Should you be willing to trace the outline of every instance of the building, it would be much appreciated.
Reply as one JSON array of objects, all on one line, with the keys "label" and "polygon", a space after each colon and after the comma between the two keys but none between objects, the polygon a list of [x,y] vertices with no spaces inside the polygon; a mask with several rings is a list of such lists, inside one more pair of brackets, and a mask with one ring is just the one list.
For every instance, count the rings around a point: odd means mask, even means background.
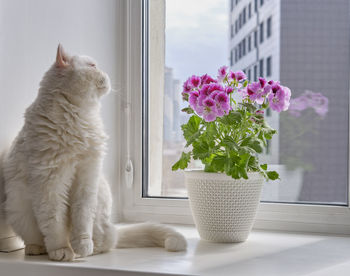
[{"label": "building", "polygon": [[[317,132],[304,135],[302,141],[295,139],[294,147],[301,142],[307,147],[303,162],[309,162],[311,170],[304,166],[302,187],[298,197],[294,200],[309,202],[321,202],[343,204],[347,202],[348,164],[348,135],[349,89],[350,31],[349,0],[307,0],[229,0],[230,5],[229,16],[229,49],[230,65],[233,70],[243,69],[250,80],[256,80],[260,76],[270,79],[280,80],[284,84],[292,89],[293,98],[308,90],[319,92],[329,98],[329,111],[327,115],[319,126]],[[279,137],[273,139],[268,150],[263,158],[270,164],[284,164],[288,163],[287,149],[291,147],[283,138],[286,133],[281,127],[284,121],[283,115],[272,114],[267,113],[267,121],[280,132]],[[314,117],[303,122],[306,126],[313,123]]]},{"label": "building", "polygon": [[181,85],[179,80],[174,78],[173,69],[169,67],[165,67],[164,98],[164,123],[163,130],[164,134],[163,136],[165,142],[178,142],[182,140],[181,126]]}]

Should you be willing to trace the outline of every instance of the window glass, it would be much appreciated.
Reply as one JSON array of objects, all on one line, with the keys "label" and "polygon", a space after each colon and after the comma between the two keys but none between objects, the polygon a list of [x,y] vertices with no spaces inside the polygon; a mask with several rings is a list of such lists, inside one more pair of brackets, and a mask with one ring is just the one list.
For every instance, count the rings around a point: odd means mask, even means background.
[{"label": "window glass", "polygon": [[270,66],[272,66],[271,62],[272,58],[271,56],[269,57],[268,57],[266,61],[267,64],[266,67],[267,65],[266,74],[267,77],[271,77],[272,71],[271,73],[272,67]]},{"label": "window glass", "polygon": [[264,61],[262,58],[259,62],[259,75],[260,77],[264,77]]},{"label": "window glass", "polygon": [[260,37],[260,43],[263,43],[264,39],[264,23],[262,23],[264,22],[260,23],[260,27],[259,31]]},{"label": "window glass", "polygon": [[267,20],[267,37],[270,37],[271,35],[271,29],[272,19],[270,16]]},{"label": "window glass", "polygon": [[248,39],[248,52],[252,51],[251,50],[251,37],[249,34]]},{"label": "window glass", "polygon": [[[180,111],[184,106],[181,99],[182,83],[191,75],[201,75],[207,73],[215,77],[220,66],[231,63],[231,69],[235,71],[245,69],[249,77],[256,81],[261,76],[280,81],[292,90],[292,100],[289,110],[279,115],[269,110],[265,113],[267,122],[278,131],[260,158],[280,174],[281,180],[264,184],[262,195],[262,201],[346,205],[348,192],[349,75],[350,54],[349,1],[339,0],[335,6],[332,0],[324,0],[321,5],[319,0],[297,1],[270,0],[266,2],[241,0],[238,6],[231,11],[230,2],[226,0],[202,0],[198,6],[198,0],[165,0],[165,37],[164,91],[156,96],[162,100],[164,113],[161,122],[163,137],[161,141],[157,139],[158,146],[162,148],[162,158],[159,162],[162,178],[161,184],[150,196],[186,197],[186,191],[182,171],[171,172],[171,165],[178,160],[185,145],[180,126],[187,121],[188,115]],[[242,7],[249,7],[250,1],[254,6],[259,22],[252,21],[240,30],[241,34],[230,39],[230,22],[236,22],[235,30],[242,21]],[[244,55],[249,47],[249,34],[254,40],[254,54]],[[266,37],[273,35],[273,39],[263,39],[266,25]],[[242,42],[243,37],[248,38],[248,42]],[[152,45],[152,30],[149,30]],[[193,167],[201,166],[194,162]],[[160,122],[149,122],[150,125]],[[257,3],[261,4],[257,10]]]},{"label": "window glass", "polygon": [[254,47],[256,48],[258,45],[257,38],[258,40],[257,36],[258,38],[258,34],[256,29],[254,32]]}]

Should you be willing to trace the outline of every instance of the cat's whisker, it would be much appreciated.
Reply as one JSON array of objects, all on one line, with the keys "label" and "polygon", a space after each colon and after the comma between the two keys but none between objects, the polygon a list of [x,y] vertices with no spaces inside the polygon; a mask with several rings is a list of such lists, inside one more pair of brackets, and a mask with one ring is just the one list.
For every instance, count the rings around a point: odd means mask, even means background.
[{"label": "cat's whisker", "polygon": [[124,98],[126,98],[121,92],[121,88],[115,89],[111,88],[110,91],[110,93],[114,94],[112,95],[117,95],[120,99],[122,103],[122,104],[126,105],[126,107],[130,106],[130,101],[129,103],[127,99]]}]

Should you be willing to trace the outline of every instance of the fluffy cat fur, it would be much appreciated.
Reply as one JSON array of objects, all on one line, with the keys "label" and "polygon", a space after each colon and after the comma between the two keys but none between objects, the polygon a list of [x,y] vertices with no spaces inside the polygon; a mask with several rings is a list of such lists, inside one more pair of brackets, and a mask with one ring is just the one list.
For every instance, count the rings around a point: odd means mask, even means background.
[{"label": "fluffy cat fur", "polygon": [[40,84],[38,96],[25,113],[25,124],[9,150],[2,154],[1,171],[5,194],[4,206],[6,219],[13,229],[24,241],[26,255],[48,254],[50,259],[58,261],[72,261],[77,255],[82,257],[105,252],[114,247],[136,247],[159,246],[171,251],[186,250],[186,241],[182,235],[170,228],[162,225],[146,223],[118,229],[110,222],[112,200],[110,188],[102,174],[102,162],[106,139],[101,118],[99,114],[101,96],[109,92],[110,84],[108,76],[98,68],[94,60],[86,56],[71,56],[65,53],[61,45],[58,46],[56,61],[45,74]]}]

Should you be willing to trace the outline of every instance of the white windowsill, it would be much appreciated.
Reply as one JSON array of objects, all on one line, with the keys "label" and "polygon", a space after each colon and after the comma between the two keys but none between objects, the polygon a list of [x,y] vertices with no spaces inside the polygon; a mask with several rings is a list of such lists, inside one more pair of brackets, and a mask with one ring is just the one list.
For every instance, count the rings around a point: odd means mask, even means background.
[{"label": "white windowsill", "polygon": [[201,241],[195,229],[190,226],[174,226],[188,238],[188,248],[187,252],[170,253],[158,248],[117,249],[105,254],[93,256],[78,260],[72,263],[62,263],[48,261],[47,256],[24,256],[24,250],[8,253],[0,253],[0,275],[22,275],[31,276],[52,275],[79,276],[102,275],[221,275],[308,275],[312,276],[341,275],[348,275],[350,268],[350,237],[342,236],[332,236],[279,232],[253,231],[246,242],[238,244],[218,244]]}]

